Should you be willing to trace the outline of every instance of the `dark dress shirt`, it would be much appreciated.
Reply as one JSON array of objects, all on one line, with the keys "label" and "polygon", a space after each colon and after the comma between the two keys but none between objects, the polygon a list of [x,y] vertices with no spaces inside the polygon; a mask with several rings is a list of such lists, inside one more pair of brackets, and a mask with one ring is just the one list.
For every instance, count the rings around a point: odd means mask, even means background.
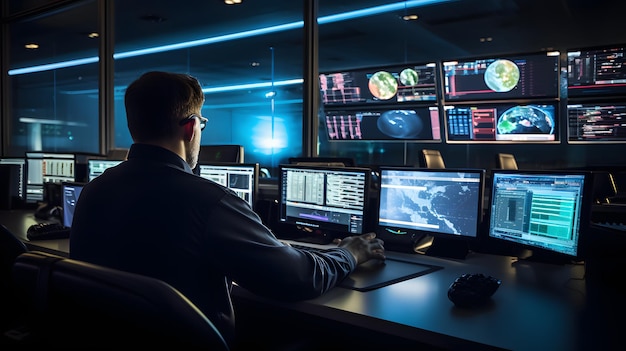
[{"label": "dark dress shirt", "polygon": [[70,246],[70,257],[76,259],[158,278],[175,287],[191,300],[218,328],[229,343],[234,340],[234,317],[230,294],[232,282],[258,295],[283,300],[301,300],[317,297],[333,287],[355,269],[356,261],[347,249],[333,248],[321,253],[314,253],[294,248],[279,241],[246,202],[229,189],[194,174],[188,164],[175,153],[160,147],[143,144],[133,144],[129,150],[128,159],[117,166],[109,169],[86,185],[80,195],[71,227]]}]

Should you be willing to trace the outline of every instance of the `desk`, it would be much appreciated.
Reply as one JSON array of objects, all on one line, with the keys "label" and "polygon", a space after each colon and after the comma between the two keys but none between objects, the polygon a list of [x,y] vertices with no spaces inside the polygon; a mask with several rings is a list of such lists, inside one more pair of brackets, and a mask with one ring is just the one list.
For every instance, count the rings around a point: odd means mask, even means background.
[{"label": "desk", "polygon": [[[292,303],[280,302],[259,297],[235,285],[233,291],[234,305],[258,306],[273,313],[285,312],[296,318],[313,318],[322,323],[329,323],[328,330],[340,328],[340,334],[349,327],[355,339],[374,334],[381,343],[391,349],[419,349],[416,344],[440,350],[531,350],[535,351],[612,350],[622,343],[622,320],[626,313],[624,293],[612,285],[606,286],[602,282],[585,279],[585,265],[553,265],[537,263],[525,264],[516,263],[512,257],[476,253],[470,253],[465,260],[444,259],[423,255],[388,252],[387,256],[444,267],[443,269],[415,278],[370,291],[362,292],[338,287],[315,299]],[[492,303],[482,308],[470,310],[456,308],[447,298],[447,288],[462,273],[481,273],[501,278],[502,285],[492,298]],[[34,250],[43,250],[64,255],[69,253],[68,239],[28,242],[24,234],[28,226],[39,221],[28,211],[0,211],[0,222],[19,236]],[[299,319],[284,321],[295,329],[302,327]],[[263,322],[267,315],[256,315],[257,321]],[[276,335],[290,331],[274,329]],[[263,331],[276,326],[263,325]],[[319,338],[326,338],[326,334],[319,334]]]},{"label": "desk", "polygon": [[7,228],[24,242],[30,250],[36,250],[43,251],[67,257],[69,254],[69,239],[45,240],[30,241],[26,236],[27,229],[34,224],[44,222],[50,222],[52,221],[40,220],[34,216],[34,210],[6,210],[4,211],[0,211],[0,223],[7,227]]}]

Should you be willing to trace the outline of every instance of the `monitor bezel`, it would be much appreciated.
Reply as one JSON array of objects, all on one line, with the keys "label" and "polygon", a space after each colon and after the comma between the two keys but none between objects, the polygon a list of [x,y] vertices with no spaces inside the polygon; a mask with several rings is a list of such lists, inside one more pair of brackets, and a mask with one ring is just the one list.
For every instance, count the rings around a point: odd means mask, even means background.
[{"label": "monitor bezel", "polygon": [[[586,234],[591,218],[591,211],[593,203],[593,175],[592,171],[576,170],[548,169],[526,169],[520,170],[492,169],[490,173],[490,192],[489,207],[487,212],[489,215],[485,222],[485,227],[484,236],[487,241],[496,244],[502,244],[501,250],[507,254],[513,253],[517,255],[519,260],[537,261],[547,263],[555,263],[560,264],[580,261],[584,259],[585,255],[586,244],[588,239]],[[519,241],[515,241],[505,238],[492,236],[492,214],[494,198],[495,178],[497,174],[511,175],[516,174],[532,176],[537,175],[578,176],[583,176],[582,199],[578,221],[578,236],[576,254],[571,254],[550,249],[536,245]]]},{"label": "monitor bezel", "polygon": [[[329,242],[333,239],[338,238],[343,238],[347,236],[364,234],[373,230],[372,221],[372,212],[370,208],[370,204],[371,194],[370,194],[372,178],[371,173],[371,169],[366,167],[350,166],[316,165],[310,164],[278,164],[278,175],[277,222],[282,235],[297,240],[311,241],[310,239],[321,242]],[[364,176],[363,209],[363,220],[361,233],[349,233],[348,230],[344,231],[339,231],[323,226],[317,226],[313,222],[311,226],[299,223],[294,220],[283,219],[282,212],[283,214],[286,199],[283,195],[284,169],[294,169],[327,172],[348,172],[359,173]]]},{"label": "monitor bezel", "polygon": [[[425,253],[428,255],[455,258],[465,258],[471,246],[478,242],[483,225],[483,207],[486,176],[486,170],[477,168],[433,168],[402,166],[379,166],[380,185],[378,189],[378,200],[376,204],[376,234],[393,248],[402,251],[420,252],[423,248],[416,247],[424,242],[430,245],[425,247]],[[477,204],[475,213],[476,217],[475,231],[474,235],[458,235],[430,230],[426,230],[381,224],[380,219],[381,201],[384,176],[384,171],[403,171],[444,174],[469,173],[478,175],[479,183]],[[393,232],[400,233],[406,232],[406,236],[399,237]]]}]

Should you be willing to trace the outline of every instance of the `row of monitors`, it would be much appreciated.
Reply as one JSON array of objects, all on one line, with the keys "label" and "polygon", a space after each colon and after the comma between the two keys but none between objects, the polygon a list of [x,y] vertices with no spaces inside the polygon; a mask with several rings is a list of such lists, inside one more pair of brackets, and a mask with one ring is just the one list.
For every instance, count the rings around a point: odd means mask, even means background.
[{"label": "row of monitors", "polygon": [[[443,93],[443,100],[447,102],[484,100],[542,99],[559,97],[561,88],[561,71],[560,64],[561,56],[560,52],[541,52],[529,54],[484,57],[442,62],[443,63],[409,64],[320,73],[319,77],[322,102],[325,106],[418,102],[438,100],[438,82],[442,81]],[[567,97],[575,97],[618,95],[626,95],[626,44],[610,46],[567,50]]]},{"label": "row of monitors", "polygon": [[[15,164],[18,171],[11,194],[27,203],[33,204],[46,201],[46,184],[58,184],[75,182],[79,183],[91,181],[100,175],[107,169],[124,161],[98,158],[87,158],[84,164],[77,161],[76,153],[36,152],[27,152],[24,158],[0,158],[0,164]],[[214,181],[233,190],[252,206],[256,200],[255,196],[258,191],[259,165],[255,163],[246,164],[238,163],[210,163],[202,164],[198,165],[200,176]],[[86,176],[81,176],[82,172],[78,171],[82,166],[86,167]]]},{"label": "row of monitors", "polygon": [[[368,168],[291,164],[279,165],[278,196],[278,223],[294,232],[318,232],[333,237],[361,234],[373,230],[385,241],[411,243],[428,234],[435,238],[427,253],[438,256],[463,257],[467,251],[467,241],[479,239],[484,229],[483,202],[487,171],[479,169],[435,169],[404,167],[379,167],[378,186],[373,186],[372,171]],[[589,221],[592,198],[592,176],[590,172],[568,171],[531,171],[491,170],[491,186],[490,206],[487,210],[488,224],[486,232],[490,238],[508,241],[560,259],[577,259],[581,257],[581,238]],[[24,190],[27,201],[43,201],[45,183],[72,183],[75,166],[71,154],[43,153],[41,165],[26,157],[26,181]],[[231,189],[254,209],[257,201],[259,176],[259,165],[254,163],[199,164],[200,175]],[[90,181],[107,169],[124,161],[89,159]],[[374,211],[370,206],[371,189],[376,189],[377,206]]]},{"label": "row of monitors", "polygon": [[[331,142],[346,141],[440,141],[444,132],[447,143],[488,142],[558,142],[560,126],[559,102],[519,104],[515,103],[488,103],[447,105],[443,107],[445,131],[441,131],[440,110],[438,106],[415,106],[403,108],[385,108],[380,106],[356,109],[332,110],[325,111],[323,123],[326,139]],[[567,142],[574,143],[626,142],[626,100],[612,102],[567,104]]]},{"label": "row of monitors", "polygon": [[[573,261],[581,259],[584,233],[589,223],[592,200],[592,172],[569,171],[491,170],[489,183],[490,193],[488,208],[483,212],[486,171],[481,169],[435,169],[408,167],[379,167],[379,186],[370,188],[372,177],[370,168],[280,165],[278,211],[280,224],[287,227],[287,231],[305,228],[304,232],[331,233],[335,235],[355,235],[373,231],[387,244],[406,245],[407,250],[426,236],[434,239],[425,254],[437,256],[463,258],[469,251],[469,244],[485,237],[533,251],[532,257],[548,261]],[[377,189],[373,200],[370,189]],[[371,201],[377,204],[372,207],[367,204]]]}]

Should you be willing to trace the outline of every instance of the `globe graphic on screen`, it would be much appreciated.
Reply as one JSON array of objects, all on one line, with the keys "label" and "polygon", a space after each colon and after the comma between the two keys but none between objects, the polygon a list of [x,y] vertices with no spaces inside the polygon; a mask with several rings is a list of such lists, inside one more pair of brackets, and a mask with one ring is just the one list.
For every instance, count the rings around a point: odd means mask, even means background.
[{"label": "globe graphic on screen", "polygon": [[417,72],[413,69],[408,68],[403,70],[402,70],[400,74],[400,81],[403,85],[408,86],[413,86],[417,85],[419,78],[419,76]]},{"label": "globe graphic on screen", "polygon": [[392,98],[397,93],[398,83],[394,76],[390,73],[385,71],[378,71],[371,76],[369,80],[368,85],[369,89],[373,96],[379,99],[383,100],[387,100]]},{"label": "globe graphic on screen", "polygon": [[553,134],[554,130],[554,122],[551,116],[541,109],[534,106],[516,106],[505,111],[500,117],[497,124],[497,134]]},{"label": "globe graphic on screen", "polygon": [[411,110],[390,110],[381,114],[377,121],[377,127],[382,133],[390,137],[400,139],[405,139],[417,137],[421,132],[423,128],[423,123],[415,111]]},{"label": "globe graphic on screen", "polygon": [[484,81],[490,89],[496,92],[507,92],[515,88],[519,81],[520,75],[519,69],[515,63],[508,60],[501,59],[493,62],[486,69],[484,76]]}]

